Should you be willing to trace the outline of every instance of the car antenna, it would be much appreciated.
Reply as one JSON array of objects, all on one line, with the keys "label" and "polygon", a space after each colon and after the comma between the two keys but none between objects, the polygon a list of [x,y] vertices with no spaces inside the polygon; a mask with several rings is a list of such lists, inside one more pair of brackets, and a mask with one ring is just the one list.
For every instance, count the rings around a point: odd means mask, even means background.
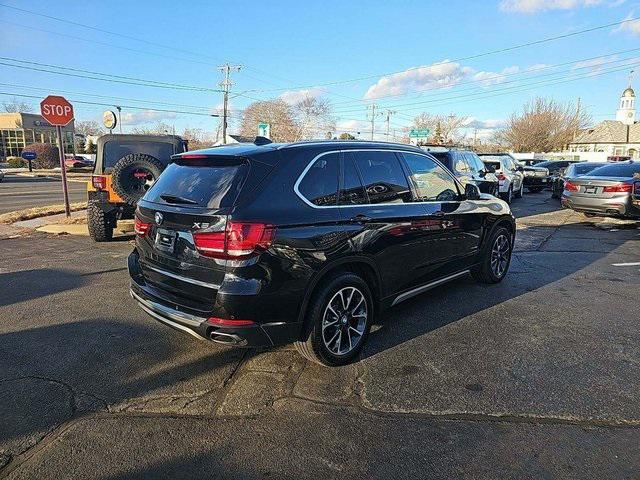
[{"label": "car antenna", "polygon": [[258,146],[265,145],[273,143],[272,140],[262,136],[256,136],[254,141],[253,143]]}]

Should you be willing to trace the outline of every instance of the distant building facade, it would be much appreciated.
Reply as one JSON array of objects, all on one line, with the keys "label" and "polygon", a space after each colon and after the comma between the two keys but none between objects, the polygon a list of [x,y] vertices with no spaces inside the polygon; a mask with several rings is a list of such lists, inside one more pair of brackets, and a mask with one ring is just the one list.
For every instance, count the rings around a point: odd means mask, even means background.
[{"label": "distant building facade", "polygon": [[[39,114],[25,113],[0,113],[0,155],[4,159],[13,156],[20,156],[25,146],[34,143],[45,143],[57,145],[56,128],[52,126]],[[63,136],[66,152],[73,152],[73,146],[74,124],[72,120],[70,124],[63,128]]]},{"label": "distant building facade", "polygon": [[593,128],[587,129],[579,133],[576,138],[568,147],[569,152],[600,152],[605,160],[607,156],[629,156],[636,159],[640,157],[640,122],[636,121],[636,95],[630,84],[622,93],[618,109],[616,113],[616,120],[605,120]]}]

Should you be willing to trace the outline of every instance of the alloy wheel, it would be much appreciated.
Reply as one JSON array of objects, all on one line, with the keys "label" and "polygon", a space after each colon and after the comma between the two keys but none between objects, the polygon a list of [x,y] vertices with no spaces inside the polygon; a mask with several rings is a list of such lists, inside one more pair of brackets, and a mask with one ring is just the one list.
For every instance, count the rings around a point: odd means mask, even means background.
[{"label": "alloy wheel", "polygon": [[496,239],[492,247],[491,256],[491,267],[492,271],[496,277],[500,278],[505,274],[509,263],[511,243],[509,238],[505,234],[501,234]]},{"label": "alloy wheel", "polygon": [[322,321],[322,337],[325,347],[333,354],[338,356],[347,355],[357,347],[361,340],[367,327],[368,311],[366,298],[360,290],[354,287],[344,287],[332,296],[325,309]]}]

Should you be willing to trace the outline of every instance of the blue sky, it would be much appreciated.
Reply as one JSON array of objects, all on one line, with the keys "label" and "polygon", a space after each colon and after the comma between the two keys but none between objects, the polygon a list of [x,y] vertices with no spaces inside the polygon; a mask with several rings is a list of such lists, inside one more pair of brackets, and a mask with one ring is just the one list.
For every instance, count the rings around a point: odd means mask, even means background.
[{"label": "blue sky", "polygon": [[[550,96],[562,101],[575,101],[578,96],[596,121],[614,116],[619,94],[626,85],[633,64],[640,64],[640,21],[507,52],[456,61],[477,54],[640,16],[640,4],[626,0],[588,0],[402,1],[301,2],[197,1],[179,3],[150,1],[66,2],[0,0],[3,4],[145,40],[143,42],[0,6],[0,56],[40,63],[78,69],[155,81],[217,89],[220,76],[217,66],[227,61],[244,65],[234,76],[233,92],[244,93],[231,101],[236,115],[255,98],[265,99],[281,96],[291,102],[306,95],[323,96],[332,101],[340,130],[366,131],[366,105],[371,102],[398,112],[392,116],[392,128],[399,130],[420,113],[465,115],[486,134],[534,95]],[[222,94],[210,91],[173,90],[78,78],[0,65],[0,92],[38,96],[62,92],[68,99],[137,106],[144,109],[123,109],[126,131],[134,125],[164,121],[180,131],[187,126],[214,131],[219,121],[207,116],[144,110],[148,107],[205,113],[218,111]],[[77,120],[98,119],[107,107],[75,104]],[[39,99],[24,98],[36,106]]]}]

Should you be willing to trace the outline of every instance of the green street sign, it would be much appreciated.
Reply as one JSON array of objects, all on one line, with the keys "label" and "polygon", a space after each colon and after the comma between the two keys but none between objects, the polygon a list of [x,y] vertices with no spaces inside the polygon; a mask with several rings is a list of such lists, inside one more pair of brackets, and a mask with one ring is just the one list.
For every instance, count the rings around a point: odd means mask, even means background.
[{"label": "green street sign", "polygon": [[424,129],[411,129],[409,133],[409,137],[412,138],[425,138],[429,136],[431,132],[430,133],[430,129],[426,128],[422,128]]}]

